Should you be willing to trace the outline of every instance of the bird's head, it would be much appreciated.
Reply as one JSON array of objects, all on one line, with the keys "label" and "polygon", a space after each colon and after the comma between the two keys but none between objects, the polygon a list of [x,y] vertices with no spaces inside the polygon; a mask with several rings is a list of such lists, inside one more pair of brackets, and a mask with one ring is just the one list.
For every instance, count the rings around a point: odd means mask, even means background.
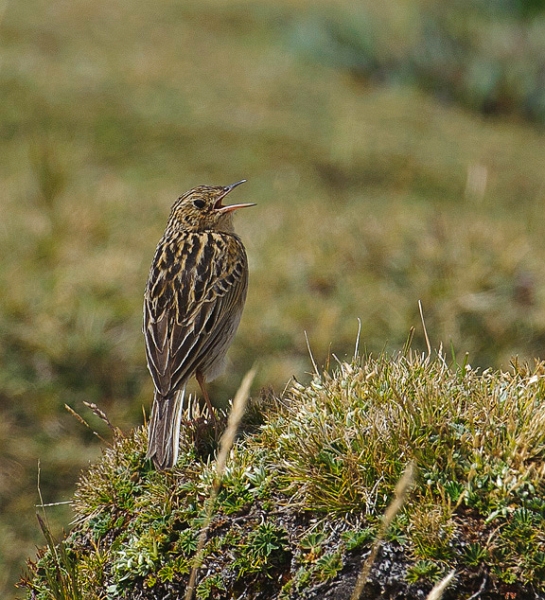
[{"label": "bird's head", "polygon": [[184,194],[175,202],[171,210],[168,226],[174,229],[181,229],[193,231],[215,230],[233,232],[232,215],[237,209],[256,205],[252,203],[235,204],[224,206],[222,200],[235,188],[247,180],[243,180],[227,186],[209,186],[203,185],[195,187]]}]

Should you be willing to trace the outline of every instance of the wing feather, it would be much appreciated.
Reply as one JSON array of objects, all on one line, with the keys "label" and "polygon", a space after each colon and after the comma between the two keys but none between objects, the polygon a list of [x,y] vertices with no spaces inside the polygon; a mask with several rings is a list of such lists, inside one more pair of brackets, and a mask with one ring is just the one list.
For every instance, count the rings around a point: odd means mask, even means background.
[{"label": "wing feather", "polygon": [[178,239],[175,253],[170,246],[168,253],[163,247],[165,242],[160,242],[153,262],[146,290],[144,305],[144,330],[148,364],[158,395],[165,397],[181,389],[196,370],[208,370],[212,364],[223,359],[238,324],[247,289],[247,258],[242,244],[237,235],[209,231],[205,232],[186,232]]}]

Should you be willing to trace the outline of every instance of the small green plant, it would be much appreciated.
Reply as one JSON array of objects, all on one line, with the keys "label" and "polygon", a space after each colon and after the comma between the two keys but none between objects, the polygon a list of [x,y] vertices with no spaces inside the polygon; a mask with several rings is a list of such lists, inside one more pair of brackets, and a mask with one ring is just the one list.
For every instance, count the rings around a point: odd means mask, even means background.
[{"label": "small green plant", "polygon": [[445,492],[448,496],[452,503],[457,503],[461,496],[464,491],[464,486],[460,483],[456,481],[446,481],[443,485]]},{"label": "small green plant", "polygon": [[310,562],[314,562],[323,552],[323,546],[326,541],[327,537],[325,533],[321,531],[313,531],[308,533],[303,537],[301,539],[299,543],[300,547],[305,551],[305,561]]},{"label": "small green plant", "polygon": [[519,533],[519,535],[531,535],[535,521],[534,515],[532,511],[524,507],[514,510],[511,521],[510,529]]},{"label": "small green plant", "polygon": [[179,549],[184,555],[189,556],[195,553],[197,549],[197,536],[195,532],[191,529],[186,529],[180,533],[177,541],[175,545],[175,548]]},{"label": "small green plant", "polygon": [[534,577],[541,580],[545,579],[545,551],[536,551],[530,558],[530,567],[533,571]]},{"label": "small green plant", "polygon": [[402,545],[406,544],[408,540],[407,530],[408,516],[407,514],[399,513],[396,517],[388,529],[385,533],[385,539],[392,542]]},{"label": "small green plant", "polygon": [[348,551],[352,551],[373,543],[376,533],[375,528],[371,527],[365,527],[367,528],[346,531],[341,534],[341,538],[344,542]]},{"label": "small green plant", "polygon": [[406,578],[409,583],[432,582],[437,582],[443,574],[443,568],[437,563],[428,559],[424,559],[418,561],[413,565],[407,569]]},{"label": "small green plant", "polygon": [[327,553],[318,558],[315,564],[314,573],[318,580],[325,581],[335,578],[342,569],[343,565],[342,555],[340,551]]},{"label": "small green plant", "polygon": [[494,574],[501,582],[511,585],[518,581],[518,575],[514,569],[507,568],[503,568],[496,567],[492,569]]},{"label": "small green plant", "polygon": [[277,526],[272,523],[265,522],[257,526],[255,530],[251,531],[247,537],[246,541],[240,544],[238,550],[238,555],[234,564],[238,572],[239,578],[248,573],[260,572],[267,575],[281,564],[289,560],[289,555],[287,552],[287,537],[285,529]]},{"label": "small green plant", "polygon": [[486,562],[489,557],[489,553],[487,549],[478,543],[474,542],[468,544],[463,553],[462,559],[468,566],[475,567],[481,566],[482,564]]},{"label": "small green plant", "polygon": [[205,578],[197,587],[196,596],[198,600],[207,600],[216,597],[218,592],[227,591],[221,575],[217,574]]},{"label": "small green plant", "polygon": [[112,572],[117,583],[122,583],[144,577],[156,571],[161,561],[162,553],[159,548],[163,541],[163,536],[151,530],[140,534],[130,534],[127,540],[122,540],[113,557]]}]

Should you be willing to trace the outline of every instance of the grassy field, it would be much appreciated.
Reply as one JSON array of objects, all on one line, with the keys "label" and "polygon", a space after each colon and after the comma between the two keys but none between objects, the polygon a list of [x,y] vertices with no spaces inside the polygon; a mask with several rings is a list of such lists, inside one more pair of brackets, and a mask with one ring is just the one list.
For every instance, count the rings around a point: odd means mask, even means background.
[{"label": "grassy field", "polygon": [[[311,369],[305,342],[306,331],[318,364],[327,363],[329,354],[351,355],[361,318],[361,346],[369,352],[398,351],[415,325],[414,349],[425,349],[418,307],[421,299],[430,342],[462,362],[467,352],[472,366],[505,368],[514,354],[522,360],[543,356],[545,340],[545,224],[543,220],[545,141],[539,109],[527,110],[526,98],[540,98],[536,81],[544,26],[541,16],[484,16],[477,22],[482,33],[467,63],[492,73],[513,43],[523,50],[512,69],[478,97],[469,83],[454,95],[451,82],[423,85],[421,71],[402,62],[403,55],[425,56],[416,42],[435,3],[401,2],[381,12],[365,1],[357,12],[348,0],[305,2],[160,1],[156,3],[96,0],[4,2],[0,6],[0,207],[0,337],[0,595],[8,598],[24,562],[42,540],[35,517],[38,480],[45,503],[70,500],[78,472],[100,454],[101,442],[63,408],[67,403],[105,437],[110,434],[82,402],[95,402],[125,431],[142,422],[142,407],[149,411],[151,392],[140,331],[142,294],[150,262],[174,198],[198,183],[223,184],[247,178],[236,199],[257,202],[259,206],[238,216],[237,225],[249,253],[251,278],[246,311],[230,355],[230,368],[212,387],[213,396],[224,401],[235,392],[242,374],[255,362],[260,366],[254,388],[270,387],[280,392],[292,376],[305,382]],[[467,22],[448,13],[445,27],[453,39],[467,39]],[[56,534],[71,521],[69,508],[49,509]],[[434,66],[437,73],[457,66],[449,62]],[[513,94],[526,81],[528,94]],[[353,40],[372,40],[361,48]],[[470,9],[460,1],[460,16]]]}]

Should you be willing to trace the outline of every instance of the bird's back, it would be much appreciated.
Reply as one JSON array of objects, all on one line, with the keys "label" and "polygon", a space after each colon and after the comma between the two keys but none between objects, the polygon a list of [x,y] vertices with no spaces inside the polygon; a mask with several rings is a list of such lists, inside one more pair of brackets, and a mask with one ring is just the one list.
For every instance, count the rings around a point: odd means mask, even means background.
[{"label": "bird's back", "polygon": [[243,244],[236,235],[223,232],[205,231],[201,232],[178,232],[174,235],[165,235],[159,243],[150,271],[144,300],[144,330],[148,363],[157,391],[163,397],[181,389],[196,370],[201,370],[208,381],[220,373],[224,357],[232,341],[239,323],[246,296],[248,281],[247,259]]}]

